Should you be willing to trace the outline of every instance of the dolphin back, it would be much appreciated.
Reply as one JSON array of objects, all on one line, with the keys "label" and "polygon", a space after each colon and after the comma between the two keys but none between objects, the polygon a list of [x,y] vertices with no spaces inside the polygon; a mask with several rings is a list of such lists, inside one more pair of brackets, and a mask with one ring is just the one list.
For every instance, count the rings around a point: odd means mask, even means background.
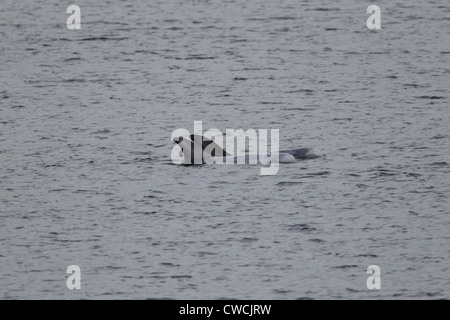
[{"label": "dolphin back", "polygon": [[313,159],[318,158],[323,156],[322,152],[319,149],[315,148],[295,148],[297,149],[293,149],[280,151],[280,153],[286,153],[291,155],[296,159]]}]

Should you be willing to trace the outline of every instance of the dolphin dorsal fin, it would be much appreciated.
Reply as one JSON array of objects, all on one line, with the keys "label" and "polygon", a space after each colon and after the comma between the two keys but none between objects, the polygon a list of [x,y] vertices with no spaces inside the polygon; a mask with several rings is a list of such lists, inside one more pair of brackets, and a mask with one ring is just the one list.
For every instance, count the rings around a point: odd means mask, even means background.
[{"label": "dolphin dorsal fin", "polygon": [[202,141],[202,150],[206,150],[204,149],[209,146],[213,148],[214,148],[212,153],[211,156],[216,157],[221,157],[230,156],[230,154],[224,149],[212,140],[209,139],[203,136],[191,134],[190,136],[191,142],[192,140],[195,144],[195,139],[196,137],[198,141]]}]

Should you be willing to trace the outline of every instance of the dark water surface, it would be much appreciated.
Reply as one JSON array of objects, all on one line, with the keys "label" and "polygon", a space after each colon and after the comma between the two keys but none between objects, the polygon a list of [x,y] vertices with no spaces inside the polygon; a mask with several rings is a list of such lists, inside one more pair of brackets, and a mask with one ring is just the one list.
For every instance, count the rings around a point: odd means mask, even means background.
[{"label": "dark water surface", "polygon": [[[81,30],[67,30],[67,3],[1,0],[0,15],[0,299],[134,299],[157,298],[214,299],[218,298],[281,299],[314,298],[450,299],[450,220],[449,211],[450,175],[449,141],[450,11],[449,1],[377,1],[382,13],[382,29],[375,32],[366,28],[368,1],[142,1],[75,1],[81,8]],[[203,121],[204,128],[275,128],[280,130],[281,148],[318,147],[327,157],[283,165],[276,176],[260,176],[258,166],[177,166],[170,163],[171,133],[177,128],[193,129],[194,120]],[[82,274],[82,290],[67,290],[66,266],[79,264]],[[381,266],[381,290],[367,290],[368,265]]]}]

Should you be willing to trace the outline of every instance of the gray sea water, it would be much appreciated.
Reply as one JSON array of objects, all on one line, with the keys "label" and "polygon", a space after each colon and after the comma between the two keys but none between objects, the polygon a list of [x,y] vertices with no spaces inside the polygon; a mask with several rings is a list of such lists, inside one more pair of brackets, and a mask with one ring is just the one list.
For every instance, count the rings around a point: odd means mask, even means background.
[{"label": "gray sea water", "polygon": [[[0,11],[0,299],[8,299],[360,299],[450,299],[450,157],[449,102],[450,94],[450,4],[446,1],[245,1],[241,0],[95,1],[25,1],[1,0]],[[318,147],[326,157],[282,165],[277,175],[261,176],[258,165],[173,166],[171,132],[179,127],[192,131],[194,121],[202,121],[204,128],[280,129],[280,148]],[[381,7],[381,30],[372,31],[366,27],[367,8],[371,3]],[[68,30],[66,9],[71,3],[81,7],[81,30]],[[81,290],[69,290],[66,285],[68,265],[81,267]],[[381,289],[369,290],[366,285],[370,264],[381,268]]]}]

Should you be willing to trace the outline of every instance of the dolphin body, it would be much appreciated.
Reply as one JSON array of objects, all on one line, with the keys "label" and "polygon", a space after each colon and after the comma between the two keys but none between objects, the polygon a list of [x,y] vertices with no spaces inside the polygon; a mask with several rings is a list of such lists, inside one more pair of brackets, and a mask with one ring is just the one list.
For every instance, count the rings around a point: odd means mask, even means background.
[{"label": "dolphin body", "polygon": [[[270,152],[266,155],[262,154],[251,154],[247,153],[242,155],[234,156],[229,153],[213,141],[203,136],[191,134],[189,138],[185,137],[175,137],[173,140],[182,150],[184,158],[184,164],[204,164],[221,163],[248,164],[252,163],[263,164],[267,164],[267,158],[271,156]],[[298,159],[312,159],[324,156],[318,148],[296,148],[294,149],[283,150],[278,153],[279,156],[278,163],[289,163],[294,162]],[[204,154],[205,149],[209,150],[206,156]]]}]

